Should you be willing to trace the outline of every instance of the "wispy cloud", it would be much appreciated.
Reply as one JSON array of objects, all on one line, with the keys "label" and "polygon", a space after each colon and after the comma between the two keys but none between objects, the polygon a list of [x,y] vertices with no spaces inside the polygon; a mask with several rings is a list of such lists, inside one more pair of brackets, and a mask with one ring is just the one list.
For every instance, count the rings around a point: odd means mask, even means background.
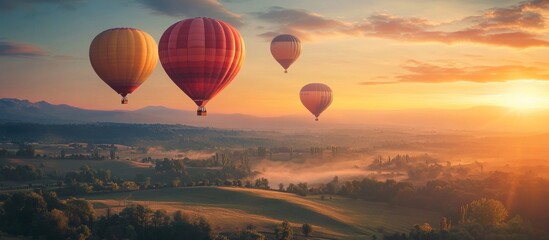
[{"label": "wispy cloud", "polygon": [[160,14],[179,17],[183,16],[190,17],[199,17],[203,16],[221,19],[230,23],[235,26],[240,26],[243,24],[243,20],[242,16],[229,10],[218,0],[135,0],[138,2]]},{"label": "wispy cloud", "polygon": [[39,57],[49,55],[46,51],[39,47],[30,44],[22,43],[7,41],[0,41],[0,57],[11,56],[18,56],[35,57]]},{"label": "wispy cloud", "polygon": [[319,14],[300,9],[291,9],[279,7],[272,7],[267,11],[254,14],[257,18],[275,24],[275,28],[260,35],[267,38],[282,32],[295,34],[305,40],[316,40],[328,37],[340,36],[375,37],[407,42],[436,42],[448,44],[467,42],[509,47],[516,48],[541,47],[549,47],[549,41],[544,38],[547,18],[546,14],[549,7],[549,0],[533,0],[505,8],[494,8],[486,10],[480,15],[468,16],[451,23],[437,23],[424,18],[408,18],[386,14],[378,13],[373,14],[358,22],[350,22],[326,17]]},{"label": "wispy cloud", "polygon": [[290,33],[298,36],[303,40],[313,40],[323,36],[346,35],[354,35],[357,33],[355,24],[349,23],[342,21],[327,18],[319,14],[300,9],[289,9],[281,7],[271,7],[268,11],[255,13],[255,16],[262,20],[277,24],[278,28],[273,31],[268,31],[259,35],[268,39],[281,33]]},{"label": "wispy cloud", "polygon": [[57,60],[82,60],[82,58],[68,55],[54,53],[47,51],[42,48],[38,46],[26,43],[10,41],[6,41],[0,38],[0,58],[5,57],[16,57],[37,58],[37,59],[41,58],[45,58]]},{"label": "wispy cloud", "polygon": [[549,72],[547,67],[539,66],[531,66],[514,64],[510,65],[482,66],[460,66],[456,64],[439,64],[429,63],[413,60],[408,60],[402,67],[408,72],[403,74],[395,76],[392,81],[378,81],[376,78],[371,81],[361,82],[358,84],[365,85],[373,85],[403,83],[439,83],[465,81],[481,83],[492,82],[503,82],[517,80],[532,79],[549,81]]}]

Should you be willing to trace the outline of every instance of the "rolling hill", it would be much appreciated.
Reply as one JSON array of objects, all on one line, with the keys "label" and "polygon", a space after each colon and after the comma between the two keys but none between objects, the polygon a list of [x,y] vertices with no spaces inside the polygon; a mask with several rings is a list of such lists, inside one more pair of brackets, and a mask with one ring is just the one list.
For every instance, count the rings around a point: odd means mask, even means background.
[{"label": "rolling hill", "polygon": [[135,203],[143,204],[155,209],[164,209],[170,212],[181,210],[192,215],[200,215],[211,221],[217,231],[242,229],[249,223],[253,224],[261,231],[272,232],[274,226],[285,219],[291,222],[296,229],[304,223],[312,224],[315,229],[315,236],[319,236],[342,239],[371,239],[372,234],[379,234],[379,229],[390,232],[395,231],[406,232],[415,224],[427,222],[431,224],[436,224],[440,217],[437,213],[405,208],[394,207],[381,203],[374,203],[340,197],[335,197],[330,200],[320,200],[319,196],[302,197],[291,194],[274,191],[225,187],[193,187],[189,188],[170,188],[122,193],[116,193],[92,195],[84,198],[93,201],[100,214],[105,212],[107,206],[116,211],[121,209],[124,204]]}]

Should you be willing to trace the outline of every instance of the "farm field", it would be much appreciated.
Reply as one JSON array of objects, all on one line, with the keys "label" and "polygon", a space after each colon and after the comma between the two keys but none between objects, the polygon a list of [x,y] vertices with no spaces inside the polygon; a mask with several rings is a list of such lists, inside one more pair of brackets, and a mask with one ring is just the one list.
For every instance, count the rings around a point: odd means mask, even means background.
[{"label": "farm field", "polygon": [[30,165],[43,170],[46,172],[51,172],[55,171],[58,173],[64,173],[76,170],[85,165],[95,169],[110,169],[114,176],[125,178],[133,178],[137,174],[151,174],[154,170],[154,165],[135,161],[118,159],[120,160],[113,160],[107,159],[103,160],[83,159],[44,159],[36,158],[32,159],[16,158],[5,159],[12,164],[23,164]]},{"label": "farm field", "polygon": [[119,211],[127,204],[136,203],[145,205],[153,209],[164,209],[169,213],[180,210],[191,215],[202,216],[212,223],[216,231],[228,231],[242,229],[248,224],[254,224],[259,231],[272,232],[274,226],[284,220],[290,221],[295,228],[295,232],[300,233],[299,227],[304,223],[312,224],[315,229],[314,236],[319,237],[342,239],[371,239],[372,234],[379,234],[380,228],[387,232],[399,231],[406,232],[415,224],[420,224],[425,222],[435,225],[438,221],[440,216],[436,212],[432,212],[391,206],[381,203],[374,203],[341,197],[334,197],[330,200],[320,200],[319,196],[300,197],[296,195],[274,191],[225,187],[194,187],[190,188],[170,188],[122,193],[117,193],[89,195],[84,198],[93,202],[99,214],[105,214],[107,207],[111,207],[114,212]]}]

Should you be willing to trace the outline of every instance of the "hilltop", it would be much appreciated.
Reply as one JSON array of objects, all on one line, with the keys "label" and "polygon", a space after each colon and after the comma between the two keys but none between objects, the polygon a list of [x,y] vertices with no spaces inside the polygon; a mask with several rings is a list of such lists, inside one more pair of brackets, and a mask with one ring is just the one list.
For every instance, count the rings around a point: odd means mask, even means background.
[{"label": "hilltop", "polygon": [[146,205],[154,209],[164,209],[170,212],[181,210],[190,214],[199,214],[213,223],[217,231],[225,231],[244,228],[248,224],[252,223],[261,231],[272,232],[273,226],[285,219],[291,222],[297,229],[303,223],[314,224],[316,236],[320,236],[344,239],[371,239],[372,234],[379,234],[379,228],[389,232],[396,231],[407,232],[414,224],[427,222],[434,225],[438,222],[439,214],[433,212],[390,206],[383,203],[374,203],[337,196],[326,200],[320,200],[319,196],[302,197],[292,194],[275,191],[226,187],[188,187],[186,188],[171,188],[121,193],[102,194],[87,196],[85,198],[93,201],[97,208],[102,208],[102,214],[109,205],[114,211],[122,209],[123,204],[137,203]]}]

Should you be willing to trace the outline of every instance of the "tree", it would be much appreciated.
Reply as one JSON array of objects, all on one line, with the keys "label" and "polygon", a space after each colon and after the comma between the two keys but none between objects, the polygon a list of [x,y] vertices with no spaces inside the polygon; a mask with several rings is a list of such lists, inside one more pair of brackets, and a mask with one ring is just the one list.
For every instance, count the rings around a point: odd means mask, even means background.
[{"label": "tree", "polygon": [[181,180],[177,177],[173,179],[171,183],[171,186],[174,187],[179,187],[181,184]]},{"label": "tree", "polygon": [[47,236],[48,239],[62,239],[66,236],[69,231],[69,220],[65,213],[58,209],[54,209],[50,212],[46,212],[44,216],[42,221],[40,221],[39,226],[34,227],[35,233],[33,234],[37,237],[43,235]]},{"label": "tree", "polygon": [[146,177],[143,183],[143,187],[144,189],[148,189],[151,185],[151,179],[150,177]]},{"label": "tree", "polygon": [[335,176],[331,182],[330,182],[326,185],[328,193],[333,194],[337,193],[337,192],[339,189],[339,180],[338,176]]},{"label": "tree", "polygon": [[475,222],[479,223],[484,226],[491,225],[496,225],[501,223],[508,217],[508,213],[503,203],[497,200],[491,199],[482,198],[474,201],[469,204],[469,210],[468,217],[471,222]]},{"label": "tree", "polygon": [[152,210],[148,208],[141,205],[132,205],[128,207],[127,207],[120,212],[120,216],[128,222],[139,230],[143,229],[151,222],[153,214]]},{"label": "tree", "polygon": [[429,223],[425,223],[420,226],[421,231],[425,232],[429,232],[433,231],[433,229],[430,225]]},{"label": "tree", "polygon": [[256,179],[255,184],[255,188],[264,189],[269,189],[269,184],[268,179],[264,178],[258,178],[260,179]]},{"label": "tree", "polygon": [[59,200],[56,192],[51,191],[46,193],[45,194],[44,192],[43,197],[46,202],[48,210],[50,211],[54,209],[60,209],[60,210],[65,208],[65,203],[64,203],[60,200]]},{"label": "tree", "polygon": [[158,228],[162,226],[166,226],[169,224],[170,220],[170,218],[165,210],[156,210],[153,215],[151,221],[154,228]]},{"label": "tree", "polygon": [[439,230],[442,231],[449,231],[451,227],[451,222],[445,217],[443,217],[440,222],[439,226]]},{"label": "tree", "polygon": [[425,223],[421,225],[415,225],[409,234],[409,239],[420,240],[434,240],[436,235],[437,235],[433,229],[428,223]]},{"label": "tree", "polygon": [[95,177],[105,182],[110,182],[112,179],[112,173],[110,169],[100,169],[96,171]]},{"label": "tree", "polygon": [[71,185],[66,189],[73,193],[89,193],[93,191],[93,187],[86,183],[77,183],[73,185]]},{"label": "tree", "polygon": [[110,148],[110,152],[109,150],[110,155],[110,159],[112,160],[116,159],[116,148],[113,143]]},{"label": "tree", "polygon": [[278,240],[291,240],[293,237],[293,232],[289,223],[287,220],[284,220],[281,224],[276,227],[274,232],[276,237],[275,239]]},{"label": "tree", "polygon": [[174,236],[173,239],[184,239],[209,240],[214,237],[211,225],[204,219],[200,218],[197,220],[192,221],[189,217],[185,215],[180,211],[176,211],[173,217],[173,221],[171,225],[174,232]]},{"label": "tree", "polygon": [[256,228],[256,226],[251,223],[250,223],[246,225],[246,230],[255,230]]},{"label": "tree", "polygon": [[91,203],[85,200],[81,199],[68,199],[66,205],[66,213],[72,227],[77,227],[81,225],[90,225],[94,222],[95,218],[95,211]]},{"label": "tree", "polygon": [[19,146],[19,150],[16,152],[16,156],[23,157],[31,158],[35,156],[35,150],[33,145],[29,144],[23,144]]},{"label": "tree", "polygon": [[238,232],[234,233],[230,233],[228,236],[230,237],[227,239],[236,240],[265,240],[265,238],[262,234],[257,232],[253,230],[245,230]]},{"label": "tree", "polygon": [[312,225],[308,224],[309,223],[304,223],[302,226],[302,233],[307,237],[312,233],[313,229]]},{"label": "tree", "polygon": [[139,187],[135,182],[131,181],[124,181],[122,184],[122,190],[138,190],[139,188]]},{"label": "tree", "polygon": [[4,215],[1,220],[5,232],[13,234],[28,234],[28,227],[32,225],[33,220],[43,214],[47,211],[47,204],[42,196],[34,192],[16,192],[1,205]]},{"label": "tree", "polygon": [[85,225],[82,225],[76,229],[76,234],[75,238],[79,240],[85,240],[89,238],[92,234],[92,233],[89,227]]}]

